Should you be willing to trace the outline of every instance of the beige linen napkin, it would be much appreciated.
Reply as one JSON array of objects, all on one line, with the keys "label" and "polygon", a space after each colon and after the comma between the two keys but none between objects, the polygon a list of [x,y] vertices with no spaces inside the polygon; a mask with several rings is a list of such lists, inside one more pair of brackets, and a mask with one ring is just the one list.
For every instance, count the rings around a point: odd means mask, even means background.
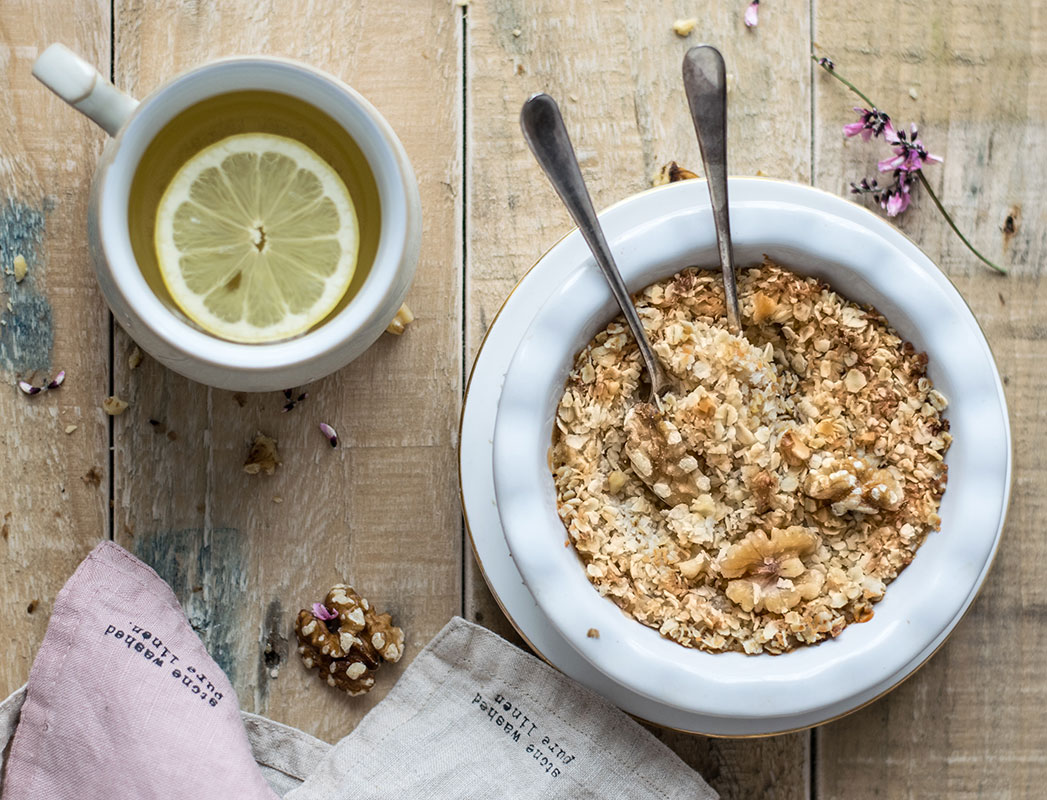
[{"label": "beige linen napkin", "polygon": [[455,617],[416,658],[387,697],[365,717],[354,731],[338,743],[303,784],[286,795],[286,800],[374,800],[403,797],[419,800],[453,800],[469,798],[604,798],[713,800],[717,796],[703,780],[651,734],[606,701],[487,630]]}]

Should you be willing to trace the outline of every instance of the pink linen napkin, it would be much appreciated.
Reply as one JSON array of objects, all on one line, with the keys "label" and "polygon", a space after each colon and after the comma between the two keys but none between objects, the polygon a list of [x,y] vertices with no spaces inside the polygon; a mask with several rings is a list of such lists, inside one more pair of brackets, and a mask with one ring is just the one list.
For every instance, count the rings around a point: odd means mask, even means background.
[{"label": "pink linen napkin", "polygon": [[166,583],[151,569],[112,542],[103,542],[86,558],[58,595],[47,632],[30,674],[25,701],[7,760],[2,800],[54,800],[71,796],[83,800],[194,798],[198,800],[274,800],[277,796],[267,785],[251,753],[234,690],[223,672],[207,653]]}]

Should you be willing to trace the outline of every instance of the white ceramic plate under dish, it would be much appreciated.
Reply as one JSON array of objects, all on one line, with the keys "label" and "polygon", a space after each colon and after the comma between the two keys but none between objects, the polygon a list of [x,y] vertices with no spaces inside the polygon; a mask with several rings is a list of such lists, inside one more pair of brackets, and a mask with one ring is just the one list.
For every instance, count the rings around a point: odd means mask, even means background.
[{"label": "white ceramic plate under dish", "polygon": [[[541,610],[565,640],[601,672],[626,688],[661,705],[706,718],[750,720],[772,730],[794,727],[788,720],[824,719],[898,679],[953,628],[978,591],[998,543],[1010,487],[1010,438],[1003,392],[991,354],[974,317],[950,282],[919,249],[886,222],[839,198],[801,185],[755,179],[732,181],[732,226],[738,264],[758,263],[763,252],[795,271],[822,277],[849,298],[875,305],[907,340],[930,355],[929,375],[950,401],[948,416],[955,441],[948,455],[949,485],[941,507],[942,531],[931,534],[911,565],[892,583],[870,622],[849,627],[837,639],[780,656],[705,653],[681,647],[627,617],[591,587],[572,548],[565,548],[547,461],[554,411],[574,355],[614,314],[613,300],[580,237],[573,233],[546,254],[538,266],[556,276],[556,284],[537,308],[506,373],[495,424],[493,462],[498,511],[512,557]],[[627,283],[633,291],[689,265],[715,263],[713,228],[705,183],[691,180],[637,195],[606,211],[601,220]],[[586,630],[599,628],[600,638],[587,638]]]}]

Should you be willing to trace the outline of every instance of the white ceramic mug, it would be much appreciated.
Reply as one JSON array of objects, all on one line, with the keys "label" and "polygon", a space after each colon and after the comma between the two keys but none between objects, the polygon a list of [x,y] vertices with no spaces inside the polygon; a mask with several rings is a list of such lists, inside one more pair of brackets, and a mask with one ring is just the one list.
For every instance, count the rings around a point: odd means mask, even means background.
[{"label": "white ceramic mug", "polygon": [[[93,177],[88,216],[89,243],[98,280],[117,321],[144,350],[176,372],[211,386],[242,391],[267,391],[302,385],[335,371],[357,357],[379,337],[399,310],[416,268],[421,236],[421,210],[417,182],[405,151],[389,124],[367,100],[336,78],[299,63],[285,59],[249,57],[220,60],[181,74],[139,102],[110,85],[94,68],[59,43],[48,48],[35,63],[32,73],[54,92],[111,134]],[[129,192],[139,161],[151,141],[175,116],[202,101],[222,94],[254,90],[283,93],[304,101],[330,116],[361,150],[377,185],[381,222],[376,254],[365,281],[344,308],[323,324],[294,339],[264,344],[238,344],[206,334],[160,300],[149,287],[132,251],[128,219]]]}]

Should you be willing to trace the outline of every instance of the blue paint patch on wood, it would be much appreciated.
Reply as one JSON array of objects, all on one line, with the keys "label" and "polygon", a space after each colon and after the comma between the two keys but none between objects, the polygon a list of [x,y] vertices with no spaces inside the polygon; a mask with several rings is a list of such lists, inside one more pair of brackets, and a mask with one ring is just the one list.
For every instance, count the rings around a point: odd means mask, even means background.
[{"label": "blue paint patch on wood", "polygon": [[247,586],[247,555],[244,550],[244,540],[239,531],[232,528],[207,529],[196,528],[135,535],[134,552],[143,561],[151,566],[172,588],[179,600],[192,627],[200,637],[209,653],[235,685],[239,667],[247,667],[246,674],[251,674],[255,664],[240,665],[236,662],[238,645],[246,629],[241,616],[246,610],[244,603]]},{"label": "blue paint patch on wood", "polygon": [[[14,200],[9,200],[0,207],[0,279],[5,299],[0,309],[0,368],[20,376],[38,372],[48,373],[51,369],[53,344],[53,312],[48,300],[38,289],[38,279],[44,267],[40,253],[44,233],[47,204],[36,208]],[[26,259],[28,274],[20,284],[16,282],[12,273],[14,258],[19,255]]]}]

